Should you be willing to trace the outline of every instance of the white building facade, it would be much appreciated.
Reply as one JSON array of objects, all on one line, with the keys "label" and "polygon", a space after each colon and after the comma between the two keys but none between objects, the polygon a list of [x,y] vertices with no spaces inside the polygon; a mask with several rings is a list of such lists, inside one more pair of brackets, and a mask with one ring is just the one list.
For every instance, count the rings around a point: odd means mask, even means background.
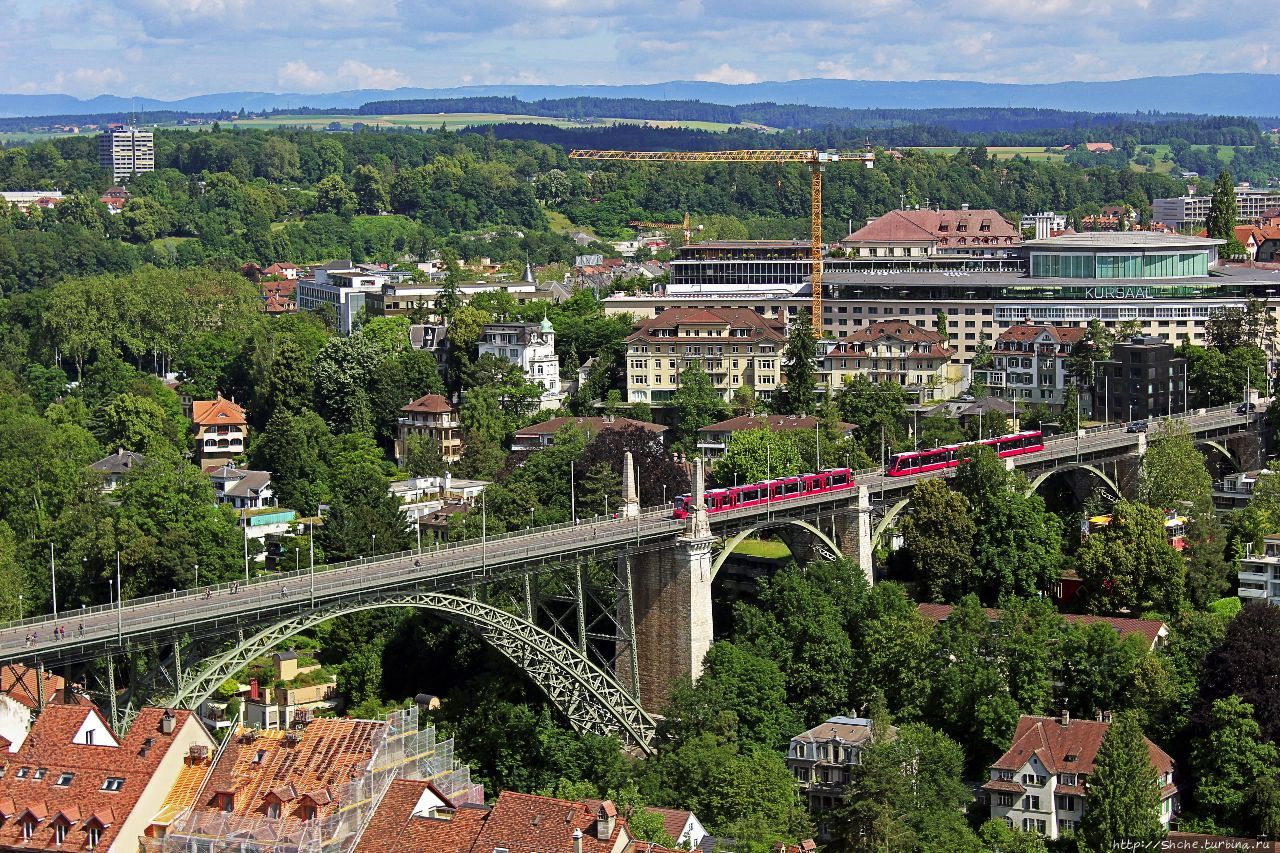
[{"label": "white building facade", "polygon": [[539,323],[506,323],[485,325],[478,346],[478,356],[489,354],[520,367],[526,379],[541,386],[543,390],[541,404],[544,409],[558,409],[565,396],[560,379],[560,361],[554,350],[555,334],[551,321],[545,318]]}]

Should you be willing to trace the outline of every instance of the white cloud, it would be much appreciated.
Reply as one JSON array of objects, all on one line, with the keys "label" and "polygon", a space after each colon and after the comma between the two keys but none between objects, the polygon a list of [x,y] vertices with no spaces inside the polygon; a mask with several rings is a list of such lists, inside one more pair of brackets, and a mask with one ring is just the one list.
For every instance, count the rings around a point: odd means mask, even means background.
[{"label": "white cloud", "polygon": [[389,89],[406,86],[410,81],[407,75],[393,68],[376,68],[362,62],[351,60],[345,60],[339,67],[337,71],[337,79],[353,83],[355,88]]},{"label": "white cloud", "polygon": [[723,63],[719,67],[699,75],[695,79],[702,81],[735,84],[758,83],[761,78],[754,72],[744,69],[732,67],[727,63]]},{"label": "white cloud", "polygon": [[79,96],[94,96],[107,93],[110,88],[124,83],[126,77],[117,67],[95,68],[80,67],[68,72],[58,71],[51,80],[53,90]]},{"label": "white cloud", "polygon": [[287,91],[301,91],[312,92],[322,90],[329,82],[327,75],[310,67],[304,60],[293,60],[280,67],[277,72],[276,78],[278,85]]}]

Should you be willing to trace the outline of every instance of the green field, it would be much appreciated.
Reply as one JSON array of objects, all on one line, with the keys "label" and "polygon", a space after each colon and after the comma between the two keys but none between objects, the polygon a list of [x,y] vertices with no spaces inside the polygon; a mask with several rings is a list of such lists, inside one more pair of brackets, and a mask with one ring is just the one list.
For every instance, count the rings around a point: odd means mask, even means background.
[{"label": "green field", "polygon": [[768,559],[784,560],[790,558],[790,552],[786,545],[779,541],[746,538],[734,548],[734,553],[745,556]]},{"label": "green field", "polygon": [[[1001,159],[1010,159],[1019,154],[1028,159],[1060,159],[1066,155],[1060,151],[1046,151],[1044,147],[1022,146],[993,146],[987,148],[988,154]],[[919,147],[918,150],[953,155],[959,152],[962,148],[954,146],[939,146],[937,147]]]},{"label": "green field", "polygon": [[[1150,171],[1161,174],[1170,174],[1174,168],[1174,163],[1163,159],[1165,155],[1169,153],[1171,149],[1170,145],[1160,144],[1140,146],[1140,148],[1155,148],[1154,158],[1156,162],[1153,168],[1144,167],[1132,163],[1130,167],[1137,171]],[[1224,164],[1229,164],[1234,157],[1235,149],[1229,146],[1218,146],[1217,158]],[[1205,151],[1212,146],[1204,145],[1192,145],[1190,149]],[[1241,146],[1245,148],[1251,148],[1251,146]]]}]

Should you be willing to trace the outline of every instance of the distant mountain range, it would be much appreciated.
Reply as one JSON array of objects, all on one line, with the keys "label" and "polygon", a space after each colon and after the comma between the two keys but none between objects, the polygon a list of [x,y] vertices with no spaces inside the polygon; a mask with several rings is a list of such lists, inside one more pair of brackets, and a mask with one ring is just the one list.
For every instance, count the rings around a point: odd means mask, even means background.
[{"label": "distant mountain range", "polygon": [[1114,81],[1008,84],[962,81],[872,81],[819,79],[733,84],[692,81],[628,85],[493,85],[446,88],[415,88],[352,90],[322,94],[235,92],[200,95],[171,101],[103,95],[85,100],[62,94],[0,94],[0,116],[61,116],[168,110],[202,113],[244,109],[251,112],[297,108],[356,108],[369,101],[490,95],[513,96],[526,100],[588,96],[661,100],[686,99],[730,105],[770,101],[782,104],[856,108],[1036,107],[1049,109],[1128,113],[1145,111],[1262,116],[1276,114],[1275,92],[1280,90],[1280,75],[1248,74],[1199,74]]}]

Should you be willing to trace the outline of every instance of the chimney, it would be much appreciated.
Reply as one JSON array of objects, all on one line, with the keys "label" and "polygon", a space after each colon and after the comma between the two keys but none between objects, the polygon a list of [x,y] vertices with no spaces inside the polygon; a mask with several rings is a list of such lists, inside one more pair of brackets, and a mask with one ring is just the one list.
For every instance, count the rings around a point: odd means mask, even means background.
[{"label": "chimney", "polygon": [[966,202],[961,204],[961,210],[964,211],[968,211],[970,208],[970,204]]},{"label": "chimney", "polygon": [[1108,710],[1101,711],[1101,721],[1108,724],[1112,723],[1112,711]]},{"label": "chimney", "polygon": [[581,829],[574,829],[572,836],[574,853],[583,853],[583,834]]},{"label": "chimney", "polygon": [[250,680],[250,686],[249,697],[251,701],[259,701],[260,697],[260,692],[258,680],[255,678]]},{"label": "chimney", "polygon": [[1068,727],[1071,719],[1069,709],[1063,709],[1060,716],[1060,725],[1064,727]]},{"label": "chimney", "polygon": [[611,800],[604,800],[600,806],[595,824],[595,834],[598,841],[607,841],[612,837],[614,830],[617,813],[616,807]]},{"label": "chimney", "polygon": [[166,735],[172,735],[176,725],[176,718],[171,710],[166,710],[161,719],[161,732]]},{"label": "chimney", "polygon": [[1040,213],[1035,216],[1035,240],[1041,240],[1051,237],[1052,231],[1053,213]]}]

